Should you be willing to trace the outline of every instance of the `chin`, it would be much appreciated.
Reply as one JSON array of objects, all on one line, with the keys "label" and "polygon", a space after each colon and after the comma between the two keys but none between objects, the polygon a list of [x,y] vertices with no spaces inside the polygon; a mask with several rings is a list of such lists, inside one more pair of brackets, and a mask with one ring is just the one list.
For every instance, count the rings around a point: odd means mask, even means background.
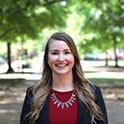
[{"label": "chin", "polygon": [[70,71],[65,71],[61,72],[63,71],[59,72],[58,71],[54,73],[61,75],[65,75],[70,73]]}]

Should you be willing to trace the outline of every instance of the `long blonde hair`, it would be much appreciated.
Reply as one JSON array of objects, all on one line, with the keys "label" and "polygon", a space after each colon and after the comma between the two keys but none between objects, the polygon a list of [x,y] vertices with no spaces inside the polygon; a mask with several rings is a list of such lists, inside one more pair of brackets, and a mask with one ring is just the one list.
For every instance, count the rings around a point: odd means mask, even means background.
[{"label": "long blonde hair", "polygon": [[81,101],[85,104],[90,113],[91,117],[91,124],[94,123],[95,123],[95,118],[99,119],[103,119],[102,117],[102,113],[99,107],[95,102],[95,97],[94,93],[93,88],[90,87],[94,85],[90,84],[88,80],[86,79],[85,79],[84,75],[80,62],[79,56],[75,45],[73,40],[70,36],[63,32],[56,32],[58,33],[54,33],[49,39],[46,45],[44,57],[43,64],[43,69],[41,81],[38,84],[34,86],[33,93],[33,97],[34,95],[32,102],[32,112],[31,119],[33,124],[34,124],[37,119],[38,119],[40,111],[41,111],[46,101],[47,96],[48,96],[50,91],[52,87],[52,72],[49,66],[47,61],[48,61],[49,43],[53,41],[51,40],[58,40],[58,42],[61,40],[67,43],[67,44],[72,52],[74,56],[75,63],[73,69],[73,81],[75,89],[76,94]]}]

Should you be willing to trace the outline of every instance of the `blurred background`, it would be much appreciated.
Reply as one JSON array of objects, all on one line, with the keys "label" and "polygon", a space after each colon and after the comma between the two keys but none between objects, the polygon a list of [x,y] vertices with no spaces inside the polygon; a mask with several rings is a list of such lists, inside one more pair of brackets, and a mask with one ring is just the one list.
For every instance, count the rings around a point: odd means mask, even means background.
[{"label": "blurred background", "polygon": [[21,110],[22,105],[27,87],[36,83],[40,81],[42,69],[42,64],[44,52],[45,45],[49,37],[55,32],[60,31],[65,32],[73,38],[78,50],[80,57],[81,62],[84,72],[85,76],[92,82],[97,85],[101,87],[106,104],[107,109],[109,118],[109,124],[124,124],[124,117],[123,119],[124,112],[124,0],[107,0],[101,1],[93,0],[77,0],[79,1],[71,0],[5,0],[7,1],[0,0],[0,120],[1,120],[0,124],[19,124],[19,118]]}]

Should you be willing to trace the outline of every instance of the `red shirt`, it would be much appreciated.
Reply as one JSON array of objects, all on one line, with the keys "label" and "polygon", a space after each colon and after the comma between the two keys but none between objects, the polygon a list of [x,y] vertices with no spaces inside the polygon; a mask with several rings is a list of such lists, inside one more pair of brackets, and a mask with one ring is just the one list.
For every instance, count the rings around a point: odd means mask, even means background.
[{"label": "red shirt", "polygon": [[50,124],[77,124],[77,116],[78,106],[77,97],[75,93],[74,92],[74,91],[61,92],[53,90],[52,89],[49,95],[49,112]]}]

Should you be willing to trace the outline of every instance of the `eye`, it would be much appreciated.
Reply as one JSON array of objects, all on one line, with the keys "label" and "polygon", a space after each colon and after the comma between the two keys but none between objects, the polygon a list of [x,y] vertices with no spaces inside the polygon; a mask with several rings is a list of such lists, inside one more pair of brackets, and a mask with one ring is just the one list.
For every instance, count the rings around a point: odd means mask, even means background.
[{"label": "eye", "polygon": [[70,54],[70,52],[68,51],[66,51],[65,54]]},{"label": "eye", "polygon": [[58,52],[53,52],[50,54],[54,55],[58,55]]}]

